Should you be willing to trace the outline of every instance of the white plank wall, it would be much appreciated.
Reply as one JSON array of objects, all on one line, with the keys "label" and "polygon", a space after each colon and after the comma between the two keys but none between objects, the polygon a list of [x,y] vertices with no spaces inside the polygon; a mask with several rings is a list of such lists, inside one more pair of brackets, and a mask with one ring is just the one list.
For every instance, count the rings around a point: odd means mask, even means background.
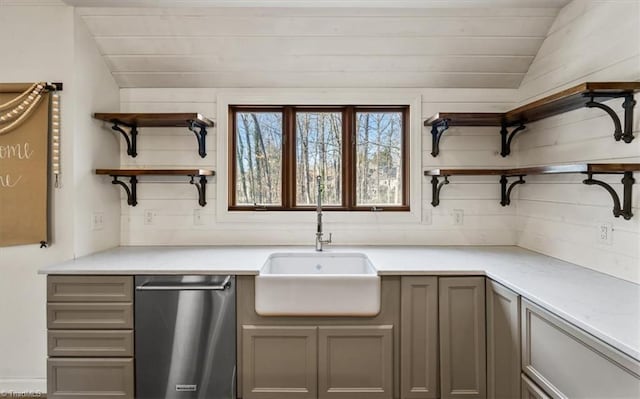
[{"label": "white plank wall", "polygon": [[[634,218],[629,221],[613,218],[611,197],[603,189],[582,184],[583,176],[527,177],[527,184],[516,188],[518,197],[517,212],[518,245],[539,252],[635,282],[640,282],[640,184],[634,187]],[[640,1],[607,1],[575,0],[561,11],[523,81],[519,91],[520,101],[524,103],[548,94],[585,81],[640,81]],[[636,106],[634,129],[636,140],[630,144],[613,141],[613,122],[603,111],[595,109],[578,110],[532,124],[516,139],[520,166],[581,162],[640,162],[640,106]],[[600,241],[600,224],[609,224],[613,229],[611,243]],[[614,187],[621,193],[620,177],[606,177],[602,180],[615,183]],[[606,103],[620,112],[622,118],[621,100],[613,100]],[[636,182],[640,183],[640,178],[636,173]]]},{"label": "white plank wall", "polygon": [[[411,223],[378,222],[359,224],[339,223],[331,213],[326,214],[326,231],[333,231],[336,245],[358,244],[515,245],[515,207],[502,208],[499,204],[499,186],[495,178],[471,177],[456,179],[457,184],[450,184],[442,190],[442,204],[436,208],[431,207],[431,186],[428,178],[422,178],[423,221]],[[310,213],[308,222],[277,225],[251,222],[248,218],[246,223],[220,223],[215,216],[215,179],[207,188],[208,205],[204,208],[197,206],[195,189],[188,184],[139,184],[139,205],[134,208],[122,204],[122,245],[259,244],[301,244],[312,245],[314,239],[315,219]],[[203,160],[196,154],[194,136],[185,129],[142,129],[139,138],[139,155],[135,159],[124,155],[120,158],[122,167],[166,167],[190,165],[216,169],[216,134],[227,134],[223,127],[211,129],[207,139],[207,157]],[[417,133],[423,135],[423,168],[444,166],[468,167],[514,166],[515,158],[505,160],[498,155],[499,137],[495,129],[452,128],[441,141],[442,154],[437,158],[430,156],[431,142],[429,128]],[[129,112],[195,111],[216,119],[216,89],[121,89],[121,111]],[[507,89],[478,90],[472,89],[424,89],[422,93],[422,119],[438,110],[462,110],[504,111],[512,106],[516,91]],[[452,209],[462,209],[464,213],[463,226],[454,225]],[[203,224],[195,225],[193,214],[196,208],[203,213]],[[145,216],[149,211],[153,215],[150,223]]]}]

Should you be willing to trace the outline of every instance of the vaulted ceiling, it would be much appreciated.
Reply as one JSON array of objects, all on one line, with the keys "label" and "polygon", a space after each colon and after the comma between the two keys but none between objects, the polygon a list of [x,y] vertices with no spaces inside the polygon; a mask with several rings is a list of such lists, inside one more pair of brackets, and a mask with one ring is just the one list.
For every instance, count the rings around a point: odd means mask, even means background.
[{"label": "vaulted ceiling", "polygon": [[323,2],[306,0],[207,0],[132,0],[65,0],[67,4],[76,5],[120,87],[454,87],[517,88],[522,80],[560,9],[569,0],[327,0]]}]

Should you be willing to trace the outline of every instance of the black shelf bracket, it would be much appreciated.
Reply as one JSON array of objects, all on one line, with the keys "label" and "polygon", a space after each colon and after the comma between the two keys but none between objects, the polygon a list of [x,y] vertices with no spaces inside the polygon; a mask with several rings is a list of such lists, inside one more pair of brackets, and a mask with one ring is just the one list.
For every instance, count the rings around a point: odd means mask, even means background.
[{"label": "black shelf bracket", "polygon": [[199,181],[200,182],[195,182],[195,176],[190,176],[190,184],[192,184],[197,188],[198,194],[198,199],[199,205],[203,207],[207,205],[206,198],[206,188],[207,180],[206,176],[200,176]]},{"label": "black shelf bracket", "polygon": [[[202,125],[198,125],[195,121],[189,121],[188,129],[193,132],[196,137],[198,145],[198,152],[201,158],[205,158],[207,154],[206,151],[206,139],[207,131],[206,126]],[[199,130],[196,129],[199,128]]]},{"label": "black shelf bracket", "polygon": [[433,176],[431,180],[432,188],[432,201],[431,203],[433,207],[437,207],[440,202],[440,192],[443,186],[449,183],[448,176],[443,176],[443,179],[440,183],[438,176]]},{"label": "black shelf bracket", "polygon": [[526,126],[521,122],[520,125],[514,129],[511,133],[509,133],[507,124],[502,124],[501,131],[500,130],[501,138],[501,153],[500,153],[502,157],[507,157],[511,152],[511,144],[513,139],[516,134],[526,129]]},{"label": "black shelf bracket", "polygon": [[[634,108],[636,104],[633,93],[611,93],[589,93],[584,95],[591,99],[584,105],[588,108],[598,108],[603,110],[612,118],[614,125],[614,138],[617,142],[621,140],[626,143],[630,143],[634,140],[633,129],[633,118]],[[599,102],[596,102],[596,98],[603,98],[605,99],[618,98],[623,96],[624,100],[622,106],[624,110],[624,130],[620,119],[615,111],[609,106]]]},{"label": "black shelf bracket", "polygon": [[127,196],[127,204],[134,207],[137,205],[137,185],[138,181],[136,176],[130,176],[130,187],[124,182],[118,180],[119,176],[113,175],[113,179],[112,184],[121,186],[124,190]]},{"label": "black shelf bracket", "polygon": [[617,192],[608,184],[602,181],[594,179],[592,173],[588,173],[588,178],[583,181],[584,184],[589,185],[597,185],[604,188],[611,196],[613,201],[613,215],[617,218],[621,216],[626,220],[630,220],[633,215],[632,210],[632,187],[635,182],[632,171],[627,171],[623,173],[623,177],[621,181],[623,185],[623,201],[621,207],[621,202]]},{"label": "black shelf bracket", "polygon": [[449,127],[449,120],[446,119],[438,122],[433,123],[431,130],[432,138],[432,150],[431,154],[433,157],[437,157],[439,153],[439,146],[440,140],[443,134]]},{"label": "black shelf bracket", "polygon": [[[130,125],[117,120],[110,121],[113,123],[112,130],[119,132],[123,136],[126,141],[127,147],[127,154],[134,158],[137,156],[137,139],[138,131],[136,125]],[[126,132],[121,126],[121,125],[129,128],[129,132]]]},{"label": "black shelf bracket", "polygon": [[510,205],[511,201],[510,199],[512,190],[518,185],[526,183],[524,179],[524,175],[518,176],[518,180],[514,181],[509,184],[508,176],[502,175],[500,180],[501,188],[501,200],[500,204],[504,207]]}]

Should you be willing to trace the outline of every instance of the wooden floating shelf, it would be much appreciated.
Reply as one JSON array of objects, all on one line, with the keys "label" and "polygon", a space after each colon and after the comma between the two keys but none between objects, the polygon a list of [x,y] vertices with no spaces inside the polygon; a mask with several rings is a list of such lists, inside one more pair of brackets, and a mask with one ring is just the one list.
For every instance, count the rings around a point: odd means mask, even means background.
[{"label": "wooden floating shelf", "polygon": [[[129,206],[137,206],[137,190],[138,176],[180,176],[189,177],[189,183],[197,187],[199,204],[204,207],[206,204],[206,189],[207,177],[211,176],[215,176],[215,172],[211,170],[199,169],[96,169],[95,173],[98,175],[108,175],[113,177],[112,184],[121,186],[124,190],[127,196],[127,202]],[[129,177],[129,185],[118,179],[122,177]],[[194,180],[198,177],[199,181]]]},{"label": "wooden floating shelf", "polygon": [[117,121],[129,125],[134,125],[138,127],[189,127],[192,122],[199,126],[214,127],[214,122],[198,113],[95,113],[93,118],[109,122]]},{"label": "wooden floating shelf", "polygon": [[210,176],[214,176],[215,172],[211,170],[199,169],[96,169],[96,174],[101,175],[106,175],[126,177],[135,176]]},{"label": "wooden floating shelf", "polygon": [[[640,171],[640,163],[618,164],[587,164],[555,165],[521,168],[475,169],[434,169],[425,171],[423,175],[432,177],[432,206],[438,206],[440,202],[440,193],[443,186],[450,183],[449,176],[500,176],[501,192],[501,205],[506,206],[510,204],[511,193],[515,186],[525,183],[524,177],[530,175],[557,174],[585,174],[589,177],[582,182],[587,185],[596,185],[605,189],[611,196],[614,204],[613,213],[615,217],[622,217],[627,220],[632,217],[632,187],[635,182],[633,175],[634,172]],[[622,175],[623,193],[623,199],[622,204],[616,191],[608,183],[592,178],[596,174],[613,174]],[[510,183],[509,178],[517,177],[518,179]]]},{"label": "wooden floating shelf", "polygon": [[[93,118],[108,122],[113,124],[112,130],[119,132],[124,138],[127,144],[127,154],[133,157],[137,157],[137,142],[138,128],[143,127],[186,127],[195,134],[198,145],[198,153],[202,158],[206,157],[206,140],[207,128],[214,126],[214,122],[198,113],[95,113]],[[123,127],[128,128],[128,133]]]},{"label": "wooden floating shelf", "polygon": [[424,176],[471,176],[494,175],[516,176],[525,175],[554,174],[586,173],[603,174],[609,173],[614,174],[630,171],[640,171],[640,164],[592,164],[589,163],[585,164],[554,165],[522,168],[472,169],[435,169],[424,171]]},{"label": "wooden floating shelf", "polygon": [[[515,135],[525,129],[526,124],[584,107],[603,109],[612,119],[615,126],[614,137],[616,141],[623,141],[629,144],[633,139],[633,109],[636,103],[634,99],[634,93],[640,91],[640,82],[586,82],[503,113],[440,112],[425,120],[424,125],[432,127],[433,142],[432,153],[434,157],[438,155],[440,139],[445,130],[452,126],[492,126],[501,127],[502,145],[501,153],[503,157],[509,155],[511,141]],[[608,106],[595,100],[608,100],[614,98],[624,98],[623,107],[625,114],[623,124],[620,120],[616,112]],[[507,128],[516,126],[516,130],[510,133]]]}]

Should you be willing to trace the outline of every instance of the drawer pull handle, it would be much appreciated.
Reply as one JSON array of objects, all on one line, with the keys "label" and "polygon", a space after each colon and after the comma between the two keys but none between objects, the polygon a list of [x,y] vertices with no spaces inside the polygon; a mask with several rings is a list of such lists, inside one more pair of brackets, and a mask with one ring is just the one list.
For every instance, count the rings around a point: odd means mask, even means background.
[{"label": "drawer pull handle", "polygon": [[172,285],[148,285],[146,283],[136,286],[136,291],[224,291],[230,286],[231,276],[227,276],[221,284],[217,285],[184,285],[180,284]]}]

